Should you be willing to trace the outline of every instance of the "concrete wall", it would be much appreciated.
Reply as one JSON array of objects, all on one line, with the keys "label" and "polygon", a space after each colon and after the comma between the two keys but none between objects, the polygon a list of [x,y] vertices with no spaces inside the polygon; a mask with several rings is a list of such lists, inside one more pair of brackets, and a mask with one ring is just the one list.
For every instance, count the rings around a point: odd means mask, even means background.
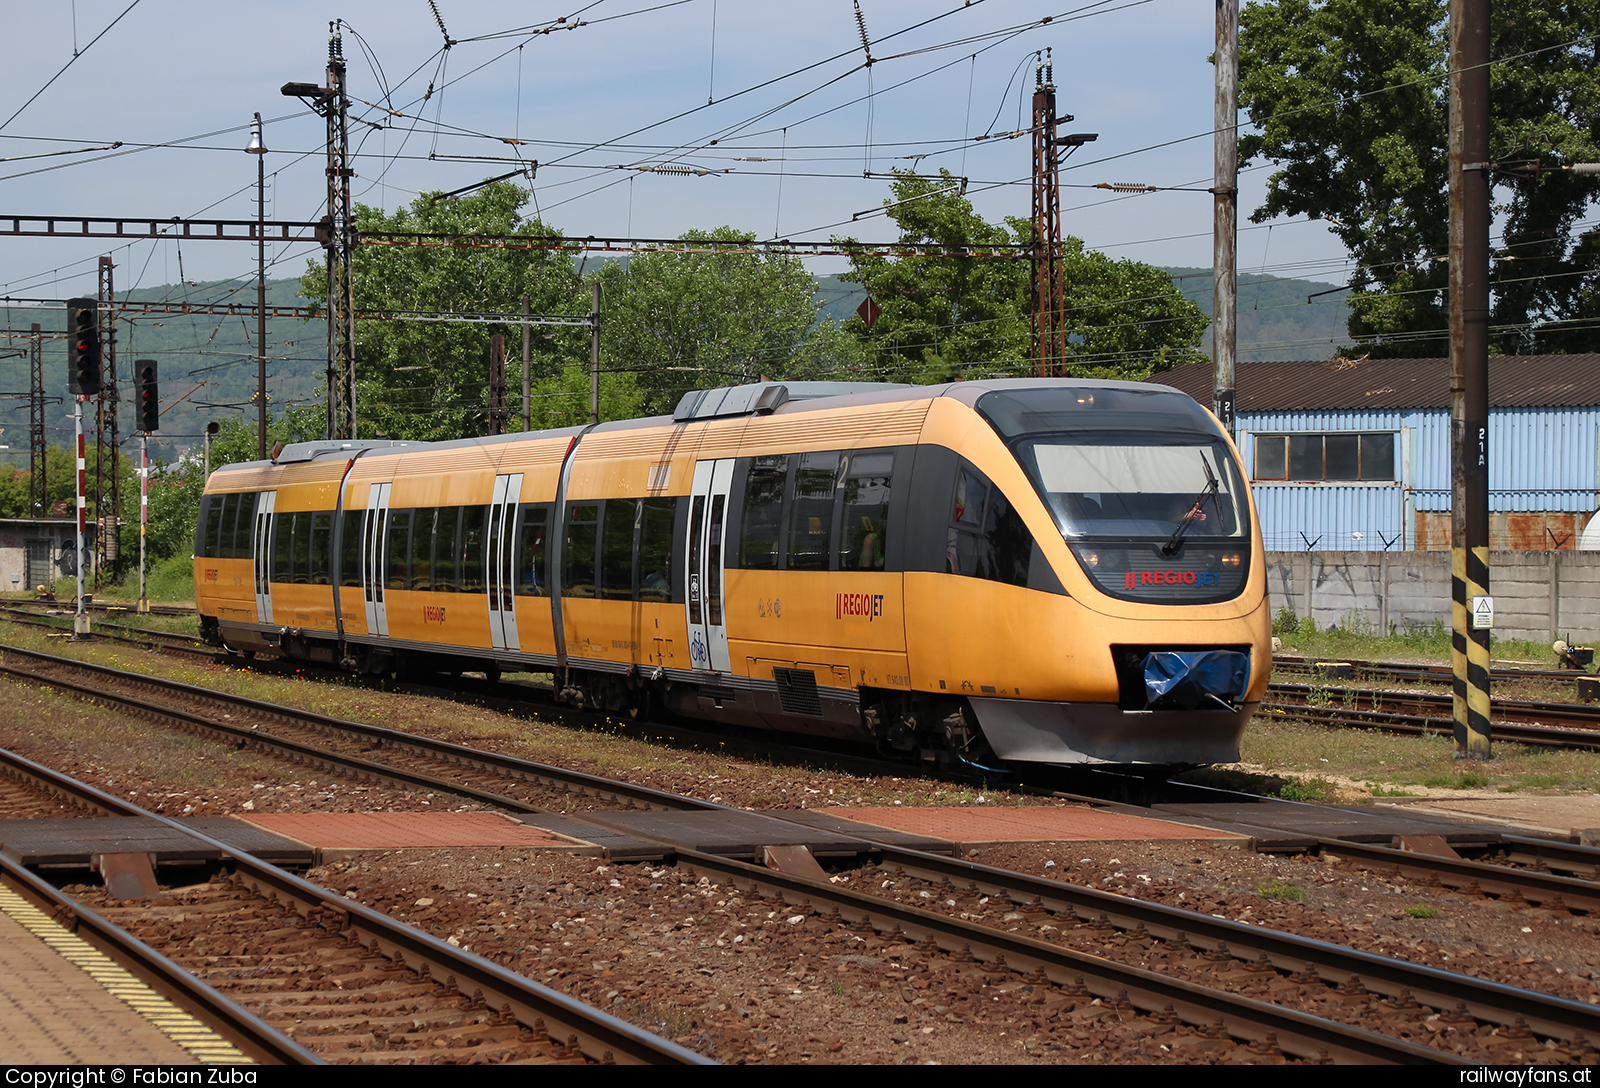
[{"label": "concrete wall", "polygon": [[[1274,613],[1287,605],[1301,619],[1309,615],[1323,629],[1346,620],[1366,624],[1375,634],[1410,627],[1450,626],[1451,552],[1267,552],[1268,589]],[[1600,553],[1563,551],[1493,551],[1490,558],[1490,583],[1495,602],[1495,634],[1502,638],[1521,638],[1545,643],[1569,636],[1580,645],[1600,639]]]}]

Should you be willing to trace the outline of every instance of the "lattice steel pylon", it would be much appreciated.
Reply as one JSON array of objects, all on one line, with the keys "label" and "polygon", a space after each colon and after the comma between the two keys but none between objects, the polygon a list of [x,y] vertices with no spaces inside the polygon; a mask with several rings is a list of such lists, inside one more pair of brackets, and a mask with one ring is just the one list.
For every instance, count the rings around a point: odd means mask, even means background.
[{"label": "lattice steel pylon", "polygon": [[43,338],[41,324],[33,323],[29,342],[30,374],[30,407],[29,421],[30,455],[29,515],[33,517],[45,517],[49,515],[46,460],[47,454],[45,423],[45,406],[42,350]]},{"label": "lattice steel pylon", "polygon": [[118,556],[118,520],[121,509],[117,462],[120,453],[118,419],[120,400],[117,382],[116,347],[116,316],[114,300],[113,263],[109,256],[100,256],[98,263],[99,301],[98,314],[102,353],[102,381],[96,407],[96,454],[95,513],[97,528],[95,539],[96,559],[94,574],[94,591],[99,592],[103,576],[112,577]]},{"label": "lattice steel pylon", "polygon": [[1058,377],[1067,374],[1067,335],[1064,317],[1064,270],[1061,258],[1061,226],[1056,98],[1052,62],[1043,58],[1036,67],[1036,89],[1033,97],[1032,158],[1032,205],[1034,286],[1032,320],[1032,358],[1037,376]]},{"label": "lattice steel pylon", "polygon": [[348,135],[348,100],[346,92],[346,70],[338,21],[330,24],[329,55],[326,77],[328,94],[324,111],[327,122],[328,239],[327,244],[328,280],[328,434],[331,439],[356,437],[356,407],[352,254],[354,247],[354,225],[351,201]]}]

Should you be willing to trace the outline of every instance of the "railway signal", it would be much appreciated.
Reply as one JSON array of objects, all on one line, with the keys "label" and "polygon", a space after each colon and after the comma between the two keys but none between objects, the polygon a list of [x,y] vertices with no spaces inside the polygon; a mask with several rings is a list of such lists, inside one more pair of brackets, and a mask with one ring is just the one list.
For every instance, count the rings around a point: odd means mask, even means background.
[{"label": "railway signal", "polygon": [[101,387],[101,348],[98,327],[98,303],[96,299],[76,298],[67,301],[67,326],[69,361],[69,391],[76,396],[93,396],[99,394]]},{"label": "railway signal", "polygon": [[157,364],[155,360],[144,359],[136,361],[134,381],[136,430],[148,433],[158,432],[160,428],[160,412],[157,379]]}]

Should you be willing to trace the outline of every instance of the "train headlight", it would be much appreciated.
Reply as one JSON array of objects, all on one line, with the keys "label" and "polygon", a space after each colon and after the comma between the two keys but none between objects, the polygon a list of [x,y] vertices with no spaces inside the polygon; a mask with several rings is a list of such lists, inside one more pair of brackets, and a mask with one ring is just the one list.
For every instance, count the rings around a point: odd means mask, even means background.
[{"label": "train headlight", "polygon": [[1093,552],[1083,554],[1084,561],[1091,567],[1098,567],[1100,560],[1098,554]]},{"label": "train headlight", "polygon": [[1092,407],[1094,404],[1094,398],[1093,394],[1081,394],[1076,398],[1078,403],[1087,407]]},{"label": "train headlight", "polygon": [[1239,567],[1242,561],[1242,556],[1238,554],[1230,554],[1221,556],[1221,562],[1224,567]]}]

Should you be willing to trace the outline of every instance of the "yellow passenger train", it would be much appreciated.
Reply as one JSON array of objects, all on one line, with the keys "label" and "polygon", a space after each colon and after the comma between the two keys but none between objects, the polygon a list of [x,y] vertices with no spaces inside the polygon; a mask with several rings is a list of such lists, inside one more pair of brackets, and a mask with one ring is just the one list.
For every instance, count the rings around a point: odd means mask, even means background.
[{"label": "yellow passenger train", "polygon": [[550,672],[564,702],[616,711],[656,709],[746,726],[854,739],[925,761],[1193,765],[1238,759],[1238,740],[1269,679],[1269,617],[1259,528],[1236,451],[1214,418],[1187,395],[1158,385],[1013,378],[928,386],[812,382],[766,383],[688,393],[672,416],[443,443],[332,441],[288,445],[271,461],[226,466],[209,477],[196,531],[195,583],[204,637],[237,653],[265,652],[363,671]]}]

